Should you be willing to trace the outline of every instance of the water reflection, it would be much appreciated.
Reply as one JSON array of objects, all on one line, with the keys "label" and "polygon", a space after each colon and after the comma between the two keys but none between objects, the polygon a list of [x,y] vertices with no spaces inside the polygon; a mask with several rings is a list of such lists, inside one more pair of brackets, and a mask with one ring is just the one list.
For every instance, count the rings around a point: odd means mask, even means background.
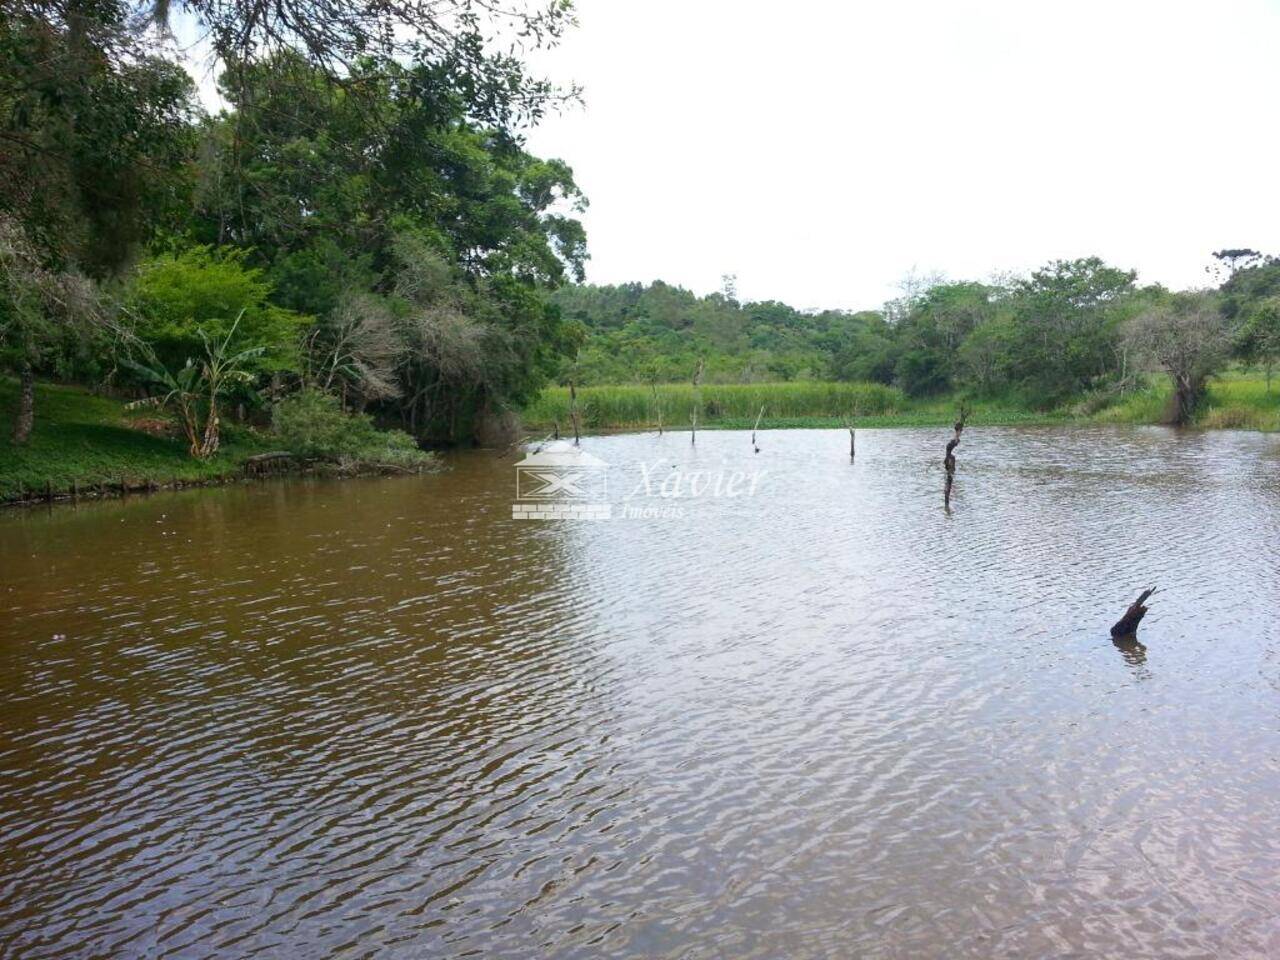
[{"label": "water reflection", "polygon": [[1120,652],[1125,663],[1134,669],[1134,675],[1140,679],[1148,679],[1151,675],[1150,670],[1146,668],[1147,658],[1146,647],[1133,636],[1122,638],[1115,638],[1111,641]]},{"label": "water reflection", "polygon": [[[18,956],[664,956],[1265,956],[1275,953],[1274,879],[1280,872],[1280,768],[1276,768],[1280,502],[1275,437],[1135,430],[966,429],[962,510],[936,511],[939,435],[933,431],[860,431],[855,470],[849,470],[847,432],[771,432],[755,454],[748,433],[587,438],[583,446],[609,463],[614,506],[637,487],[635,471],[766,470],[754,497],[684,499],[656,519],[554,524],[512,522],[513,459],[468,453],[444,477],[268,484],[0,517],[0,954]],[[1105,650],[1097,623],[1126,579],[1163,583],[1155,675],[1141,642]]]}]

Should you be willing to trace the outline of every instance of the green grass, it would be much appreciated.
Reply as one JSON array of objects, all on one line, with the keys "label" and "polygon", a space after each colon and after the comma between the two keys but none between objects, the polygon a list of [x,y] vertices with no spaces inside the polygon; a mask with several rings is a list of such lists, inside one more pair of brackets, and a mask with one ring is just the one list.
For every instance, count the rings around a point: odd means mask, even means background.
[{"label": "green grass", "polygon": [[[763,404],[762,428],[836,428],[850,421],[859,427],[940,426],[953,422],[959,403],[959,397],[912,400],[893,387],[861,383],[785,382],[757,384],[703,386],[699,425],[703,429],[751,429]],[[972,425],[1005,425],[1074,422],[1153,424],[1165,421],[1171,392],[1166,377],[1151,377],[1146,385],[1117,399],[1090,398],[1050,411],[1035,410],[1013,398],[971,401]],[[646,385],[587,386],[577,390],[582,430],[621,429],[654,429],[659,408],[665,429],[688,429],[695,396],[691,384],[663,384],[654,389]],[[1269,395],[1261,373],[1234,370],[1212,381],[1196,425],[1207,428],[1280,429],[1280,376]],[[550,430],[557,421],[563,434],[572,431],[568,388],[551,387],[523,411],[526,425],[535,430]]]},{"label": "green grass", "polygon": [[268,448],[268,442],[247,429],[224,430],[223,448],[217,456],[203,462],[191,458],[183,441],[150,435],[129,425],[137,417],[155,418],[154,410],[134,415],[120,401],[97,396],[75,387],[41,384],[37,385],[35,429],[27,446],[15,447],[11,441],[11,428],[17,400],[17,382],[0,377],[0,501],[18,499],[30,491],[44,492],[50,482],[56,494],[69,492],[74,481],[84,488],[97,484],[141,483],[206,482],[237,474],[245,457]]},{"label": "green grass", "polygon": [[[751,429],[763,405],[762,428],[807,427],[838,427],[850,421],[859,427],[947,425],[954,420],[959,402],[954,398],[911,400],[896,388],[866,383],[788,382],[759,384],[702,386],[699,426],[708,429]],[[695,402],[691,384],[666,384],[657,386],[657,399],[651,386],[631,385],[584,387],[577,391],[583,430],[602,429],[653,428],[660,408],[663,426],[672,429],[687,429]],[[1067,414],[1033,411],[1009,401],[978,401],[971,404],[973,424],[1047,423],[1065,419]],[[526,423],[534,429],[549,428],[558,421],[562,433],[571,430],[569,390],[557,387],[548,389],[523,412]]]},{"label": "green grass", "polygon": [[1265,378],[1260,375],[1246,375],[1240,372],[1232,372],[1210,384],[1204,408],[1198,416],[1198,425],[1210,428],[1249,429],[1269,431],[1280,431],[1280,380],[1274,380],[1268,393]]},{"label": "green grass", "polygon": [[[1269,393],[1264,376],[1259,372],[1234,369],[1212,380],[1209,385],[1207,395],[1196,416],[1195,426],[1208,429],[1242,429],[1272,431],[1280,430],[1280,379],[1275,380]],[[1166,419],[1170,407],[1172,390],[1166,377],[1150,378],[1147,385],[1094,414],[1091,419],[1096,422],[1142,424],[1160,423]]]}]

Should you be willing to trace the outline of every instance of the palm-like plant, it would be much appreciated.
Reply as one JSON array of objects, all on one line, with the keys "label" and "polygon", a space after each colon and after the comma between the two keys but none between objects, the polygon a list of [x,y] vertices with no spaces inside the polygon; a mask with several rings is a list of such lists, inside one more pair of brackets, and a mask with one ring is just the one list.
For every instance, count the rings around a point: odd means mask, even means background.
[{"label": "palm-like plant", "polygon": [[220,443],[220,420],[217,401],[235,384],[249,384],[254,377],[245,367],[248,361],[260,355],[265,348],[260,346],[232,352],[231,343],[243,314],[242,310],[224,337],[211,337],[202,329],[198,331],[204,347],[205,357],[199,360],[188,358],[184,366],[175,372],[165,367],[150,349],[146,349],[146,362],[125,361],[128,366],[148,381],[158,385],[166,392],[138,403],[148,403],[174,410],[178,416],[192,456],[198,459],[210,457],[218,451]]}]

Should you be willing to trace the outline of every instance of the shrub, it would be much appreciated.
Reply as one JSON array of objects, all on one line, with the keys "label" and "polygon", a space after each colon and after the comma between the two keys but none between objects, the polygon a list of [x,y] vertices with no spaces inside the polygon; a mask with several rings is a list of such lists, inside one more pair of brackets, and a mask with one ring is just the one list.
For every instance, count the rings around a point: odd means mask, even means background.
[{"label": "shrub", "polygon": [[403,467],[422,467],[431,461],[431,455],[420,450],[412,437],[402,431],[377,429],[368,415],[345,413],[336,398],[315,389],[306,389],[281,401],[273,410],[273,427],[283,446],[295,455],[329,460],[344,464],[382,464]]}]

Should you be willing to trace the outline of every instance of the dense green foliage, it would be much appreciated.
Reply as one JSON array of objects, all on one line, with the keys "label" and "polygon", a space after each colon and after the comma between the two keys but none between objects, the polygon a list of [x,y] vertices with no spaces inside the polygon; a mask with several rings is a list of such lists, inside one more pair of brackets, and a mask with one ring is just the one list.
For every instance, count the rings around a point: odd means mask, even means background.
[{"label": "dense green foliage", "polygon": [[[221,414],[269,421],[267,406],[301,387],[332,391],[343,411],[405,426],[423,441],[466,440],[484,423],[531,399],[576,342],[546,294],[568,277],[582,278],[586,236],[576,215],[586,205],[567,164],[527,153],[517,125],[571,95],[527,74],[518,57],[490,52],[488,23],[521,30],[527,47],[554,41],[573,20],[567,2],[540,9],[417,0],[326,6],[310,0],[225,5],[195,0],[146,8],[121,0],[86,3],[22,0],[0,11],[0,281],[0,366],[22,378],[14,437],[24,443],[30,433],[36,376],[71,378],[141,395],[159,389],[185,424],[209,424],[214,436],[191,446],[195,456],[211,455]],[[181,8],[207,28],[223,68],[219,83],[228,107],[215,116],[201,114],[191,83],[160,26],[172,9]],[[210,344],[243,361],[246,377],[223,378],[232,404],[219,409]]]},{"label": "dense green foliage", "polygon": [[1096,385],[1118,371],[1120,325],[1137,309],[1145,293],[1134,288],[1134,273],[1111,268],[1096,259],[1052,263],[1029,276],[1000,285],[967,282],[939,283],[886,305],[882,311],[805,313],[779,303],[741,303],[720,293],[701,298],[664,284],[564,288],[555,295],[567,318],[580,322],[591,333],[575,367],[565,371],[585,383],[686,380],[699,355],[707,356],[707,378],[729,382],[821,378],[894,384],[911,396],[938,395],[961,387],[979,393],[1021,391],[1051,402]]},{"label": "dense green foliage", "polygon": [[301,335],[308,318],[272,303],[272,286],[261,269],[246,265],[249,251],[232,247],[216,248],[197,246],[172,254],[163,254],[143,263],[129,283],[127,302],[132,321],[132,331],[164,363],[174,368],[203,353],[203,337],[225,337],[235,323],[237,344],[242,348],[260,348],[252,368],[261,372],[296,369]]}]

